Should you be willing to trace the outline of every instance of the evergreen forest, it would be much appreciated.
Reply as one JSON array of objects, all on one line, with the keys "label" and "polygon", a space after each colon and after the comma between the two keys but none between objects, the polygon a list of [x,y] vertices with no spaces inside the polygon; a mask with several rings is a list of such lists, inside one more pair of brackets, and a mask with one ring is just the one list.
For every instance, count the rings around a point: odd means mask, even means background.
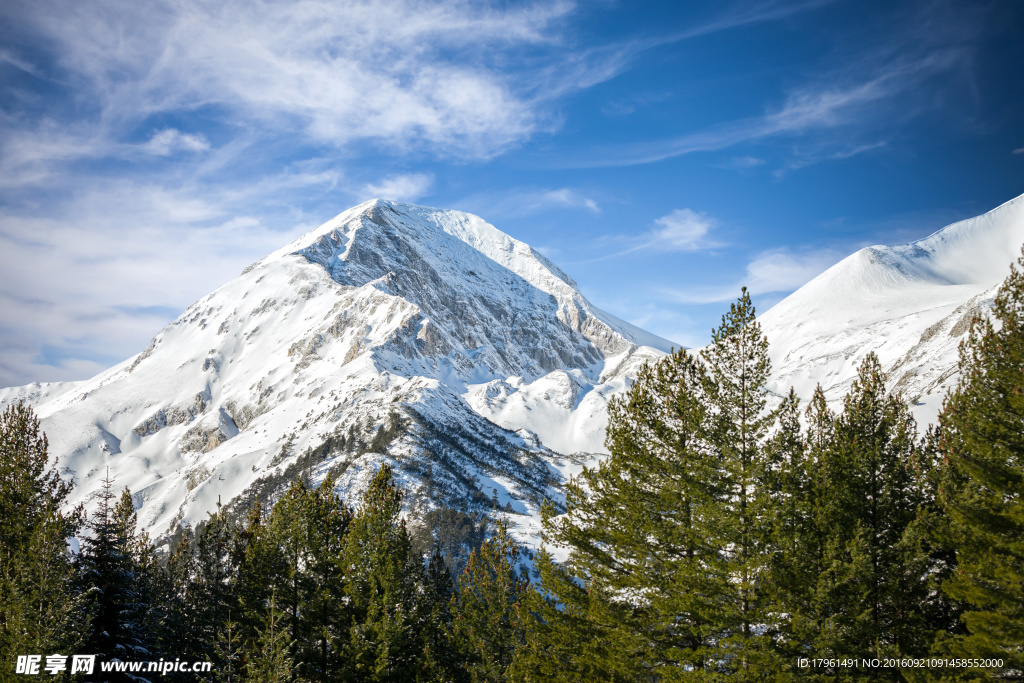
[{"label": "evergreen forest", "polygon": [[102,660],[198,660],[212,662],[211,673],[44,675],[52,680],[449,682],[896,681],[1024,680],[1024,255],[998,292],[991,319],[977,321],[961,346],[959,382],[947,398],[937,424],[920,433],[901,394],[889,392],[878,358],[869,353],[838,413],[830,409],[820,388],[808,401],[768,393],[769,351],[745,289],[700,353],[680,350],[643,369],[629,390],[609,404],[606,458],[566,484],[565,514],[545,507],[544,546],[536,555],[516,545],[505,526],[451,510],[434,511],[425,531],[406,527],[400,489],[387,465],[380,468],[360,501],[341,501],[331,475],[315,486],[301,476],[271,505],[255,505],[240,517],[220,509],[196,529],[184,529],[162,553],[137,529],[132,495],[108,479],[89,513],[66,504],[72,487],[48,456],[47,441],[30,406],[12,405],[0,417],[0,680],[32,680],[14,673],[18,654],[90,653]]}]

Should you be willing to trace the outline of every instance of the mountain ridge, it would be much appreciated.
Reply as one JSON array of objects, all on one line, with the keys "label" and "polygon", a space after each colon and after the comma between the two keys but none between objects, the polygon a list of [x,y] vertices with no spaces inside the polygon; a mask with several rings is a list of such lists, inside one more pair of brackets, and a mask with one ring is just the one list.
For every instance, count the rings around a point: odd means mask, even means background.
[{"label": "mountain ridge", "polygon": [[783,394],[793,385],[804,400],[809,399],[816,384],[821,384],[832,406],[837,407],[856,375],[856,368],[870,350],[878,354],[892,386],[905,394],[920,424],[934,421],[944,395],[954,381],[958,345],[973,319],[988,316],[995,293],[1024,244],[1024,194],[981,215],[950,224],[919,240],[894,246],[875,245],[855,252],[821,274],[763,314],[760,320],[771,345],[773,390]]},{"label": "mountain ridge", "polygon": [[[602,449],[605,405],[643,362],[663,352],[642,342],[672,345],[592,307],[569,278],[538,253],[473,215],[376,200],[352,208],[245,269],[242,275],[200,299],[156,335],[145,351],[85,382],[48,391],[44,386],[0,393],[0,401],[30,395],[51,439],[51,450],[76,480],[76,500],[88,500],[106,471],[134,492],[141,527],[157,538],[169,536],[181,524],[197,525],[221,500],[267,500],[288,476],[304,475],[316,482],[333,471],[344,496],[354,500],[381,462],[390,461],[407,491],[407,508],[421,512],[440,505],[506,513],[526,527],[535,522],[544,498],[559,499],[561,479],[577,470],[584,455]],[[530,403],[533,425],[518,424],[515,402]]]}]

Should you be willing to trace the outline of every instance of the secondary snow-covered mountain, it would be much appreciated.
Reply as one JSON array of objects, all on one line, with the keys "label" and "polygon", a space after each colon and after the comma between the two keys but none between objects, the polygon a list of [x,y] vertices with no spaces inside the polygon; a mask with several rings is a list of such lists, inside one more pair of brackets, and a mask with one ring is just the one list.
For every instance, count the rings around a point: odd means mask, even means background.
[{"label": "secondary snow-covered mountain", "polygon": [[24,398],[33,403],[63,468],[74,475],[78,500],[95,494],[108,469],[118,488],[128,485],[134,493],[140,526],[157,538],[204,519],[220,500],[240,507],[269,500],[298,475],[317,481],[333,471],[346,498],[354,499],[385,458],[393,463],[412,512],[443,506],[506,511],[522,537],[528,537],[544,496],[557,498],[562,478],[603,447],[606,405],[645,360],[658,357],[672,345],[597,309],[582,297],[573,281],[543,256],[473,215],[375,200],[349,210],[246,269],[241,276],[193,304],[140,354],[88,381],[0,390],[0,403]]},{"label": "secondary snow-covered mountain", "polygon": [[773,368],[772,389],[783,394],[793,385],[801,399],[808,400],[819,383],[836,408],[856,377],[857,367],[870,351],[877,353],[892,386],[903,392],[920,424],[934,421],[948,388],[956,381],[957,347],[975,318],[989,315],[998,285],[1006,278],[1024,243],[1024,194],[979,217],[952,224],[921,240],[897,246],[875,246],[859,250],[811,281],[765,313],[760,320],[771,345]]}]

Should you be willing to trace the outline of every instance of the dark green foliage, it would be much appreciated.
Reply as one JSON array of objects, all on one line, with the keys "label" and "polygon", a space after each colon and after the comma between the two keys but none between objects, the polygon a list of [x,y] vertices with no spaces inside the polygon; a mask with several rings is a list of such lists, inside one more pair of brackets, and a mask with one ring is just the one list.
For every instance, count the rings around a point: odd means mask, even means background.
[{"label": "dark green foliage", "polygon": [[277,606],[273,591],[270,598],[264,623],[260,625],[252,655],[248,660],[245,668],[247,681],[254,683],[284,683],[293,679],[293,661],[289,653],[293,650],[295,645],[283,623],[286,615]]},{"label": "dark green foliage", "polygon": [[80,560],[82,580],[89,598],[93,614],[90,633],[83,647],[84,651],[97,654],[101,660],[148,660],[154,648],[149,611],[151,594],[152,549],[147,537],[137,537],[135,511],[130,492],[126,488],[116,503],[109,474],[104,481],[98,509],[90,522],[91,537],[84,541]]},{"label": "dark green foliage", "polygon": [[438,550],[451,576],[460,576],[471,553],[480,547],[486,538],[488,517],[480,514],[469,514],[460,510],[451,508],[440,508],[427,512],[413,537],[414,546],[421,555],[431,555]]},{"label": "dark green foliage", "polygon": [[346,669],[352,680],[401,682],[414,680],[421,666],[421,645],[418,632],[425,607],[419,589],[422,584],[424,571],[422,559],[414,553],[404,523],[400,520],[401,494],[394,482],[390,465],[383,464],[372,481],[350,526],[342,555],[346,603],[352,611],[353,625],[343,651]]},{"label": "dark green foliage", "polygon": [[712,343],[700,354],[707,367],[704,389],[711,412],[708,439],[722,466],[721,488],[717,502],[724,506],[714,539],[726,563],[724,569],[730,578],[721,626],[729,634],[721,640],[726,649],[723,669],[736,671],[744,680],[755,680],[772,668],[770,647],[771,629],[767,627],[769,602],[767,582],[771,558],[775,552],[772,533],[774,509],[779,500],[774,487],[778,483],[764,443],[776,417],[767,408],[766,386],[770,372],[768,344],[755,318],[755,309],[744,287],[740,298],[723,317],[721,326],[712,332]]},{"label": "dark green foliage", "polygon": [[[843,412],[832,422],[819,393],[811,405],[808,470],[809,501],[814,527],[802,554],[807,565],[806,581],[816,570],[820,576],[797,599],[795,620],[812,657],[910,657],[926,655],[938,627],[928,618],[929,586],[925,578],[931,573],[933,560],[920,517],[929,506],[927,476],[912,417],[901,397],[887,394],[878,359],[870,353],[859,369],[859,375],[845,401]],[[898,670],[859,674],[866,679],[899,680]]]},{"label": "dark green foliage", "polygon": [[[135,510],[128,490],[117,499],[107,479],[76,570],[64,546],[80,525],[80,512],[63,510],[70,489],[46,463],[46,443],[30,410],[18,405],[0,416],[0,643],[4,657],[25,652],[97,652],[101,660],[210,659],[216,681],[330,682],[667,681],[1021,679],[1024,663],[1024,275],[1017,269],[996,298],[996,324],[981,323],[962,348],[960,384],[948,400],[939,428],[920,441],[903,398],[887,393],[879,360],[869,354],[837,416],[818,389],[804,414],[793,391],[769,411],[767,346],[745,290],[699,358],[681,350],[640,371],[629,392],[609,402],[608,457],[567,484],[565,506],[543,505],[544,538],[552,548],[533,556],[541,590],[530,587],[517,547],[502,522],[487,539],[488,516],[497,510],[497,495],[484,494],[473,470],[490,467],[479,453],[494,446],[466,426],[432,427],[414,413],[336,433],[295,458],[288,443],[280,456],[294,461],[192,530],[182,527],[159,565],[146,537],[135,533]],[[385,451],[411,429],[426,447],[402,465],[451,507],[423,511],[423,497],[405,502],[416,524],[415,541],[406,530],[402,494],[386,461],[377,471],[355,513],[335,495],[335,477],[352,459],[341,458],[319,486],[312,485],[316,466],[337,455]],[[877,668],[797,669],[797,658],[920,657],[930,655],[1003,658],[1001,671]],[[508,474],[537,500],[552,482],[550,470],[533,472],[528,458],[511,457]],[[201,681],[194,674],[170,674],[167,681]]]},{"label": "dark green foliage", "polygon": [[529,588],[529,581],[518,566],[519,548],[509,536],[505,525],[499,525],[495,535],[470,555],[455,598],[457,609],[453,630],[455,645],[462,655],[463,667],[472,683],[501,683],[510,680],[509,671],[516,653],[524,639],[521,611],[523,599]]},{"label": "dark green foliage", "polygon": [[678,351],[654,366],[643,367],[628,394],[610,402],[607,443],[611,456],[566,486],[568,514],[556,521],[549,510],[545,522],[546,540],[570,549],[568,560],[559,568],[545,552],[538,557],[542,590],[560,603],[560,609],[535,598],[532,602],[532,631],[522,667],[532,681],[558,677],[562,680],[633,680],[650,676],[671,677],[688,668],[708,672],[720,669],[725,657],[722,647],[730,589],[727,561],[720,552],[726,518],[721,452],[707,442],[712,419],[704,393],[706,378],[702,364],[685,351]]},{"label": "dark green foliage", "polygon": [[465,678],[465,672],[462,666],[462,659],[452,638],[453,628],[453,612],[455,589],[447,564],[439,549],[435,549],[426,571],[423,596],[424,602],[423,614],[428,615],[422,625],[421,635],[422,651],[422,664],[416,679],[424,682],[451,683]]},{"label": "dark green foliage", "polygon": [[70,651],[80,644],[88,624],[88,615],[75,586],[75,574],[67,549],[67,539],[75,535],[82,522],[81,509],[63,510],[72,485],[60,479],[55,465],[47,466],[47,437],[39,432],[39,423],[30,407],[21,403],[8,407],[0,416],[0,666],[11,667],[17,654]]},{"label": "dark green foliage", "polygon": [[947,650],[961,656],[1001,658],[1006,666],[998,674],[1005,679],[1024,679],[1024,275],[1024,255],[997,293],[994,309],[995,321],[977,323],[961,348],[960,379],[947,401],[940,419],[941,430],[936,443],[946,465],[938,497],[949,518],[946,541],[956,549],[957,569],[942,586],[947,594],[964,605],[963,622],[969,632],[947,644]]}]

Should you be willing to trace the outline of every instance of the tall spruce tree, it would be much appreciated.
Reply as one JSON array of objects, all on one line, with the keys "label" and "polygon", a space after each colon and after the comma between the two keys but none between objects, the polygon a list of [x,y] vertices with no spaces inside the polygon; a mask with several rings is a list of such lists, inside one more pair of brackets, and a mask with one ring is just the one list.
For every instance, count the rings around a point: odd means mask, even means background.
[{"label": "tall spruce tree", "polygon": [[453,598],[454,617],[453,634],[456,645],[462,656],[469,681],[473,683],[503,683],[510,680],[510,668],[523,640],[523,630],[521,610],[524,597],[529,589],[529,580],[518,565],[519,548],[508,534],[505,524],[499,524],[493,537],[472,553],[459,582],[457,594]]},{"label": "tall spruce tree", "polygon": [[[101,660],[147,660],[153,652],[151,624],[149,617],[149,588],[152,584],[148,574],[152,568],[150,544],[146,538],[136,536],[136,516],[130,492],[126,488],[119,499],[112,492],[113,483],[108,473],[103,482],[99,499],[99,506],[90,523],[91,537],[85,539],[81,556],[82,578],[90,596],[94,615],[84,650],[97,654]],[[122,680],[129,680],[130,676],[123,675]]]},{"label": "tall spruce tree", "polygon": [[349,680],[404,683],[415,679],[423,664],[419,627],[425,617],[421,592],[424,569],[422,558],[412,551],[409,535],[399,515],[401,508],[401,493],[395,484],[390,465],[384,463],[373,478],[351,523],[342,555],[345,578],[345,597],[353,618],[353,625],[343,648],[346,675]]},{"label": "tall spruce tree", "polygon": [[421,626],[420,634],[423,656],[422,666],[416,679],[425,683],[458,683],[467,679],[462,659],[453,640],[454,619],[453,600],[456,589],[445,559],[438,546],[433,552],[426,571],[424,589],[425,609],[423,614],[430,614]]},{"label": "tall spruce tree", "polygon": [[298,650],[297,669],[300,675],[310,680],[319,681],[335,680],[343,669],[343,648],[341,644],[350,631],[352,615],[344,595],[344,582],[343,555],[346,540],[353,514],[335,492],[336,480],[329,474],[318,487],[306,490],[301,510],[301,520],[298,530],[304,544],[300,580],[302,621],[297,632],[302,641]]},{"label": "tall spruce tree", "polygon": [[961,347],[960,377],[940,416],[939,451],[945,462],[939,500],[950,521],[947,540],[955,544],[957,569],[943,587],[947,594],[964,605],[963,621],[969,631],[949,648],[960,656],[1003,659],[1004,668],[986,673],[1005,680],[1024,678],[1024,369],[1024,254],[997,293],[993,310],[995,320],[978,321]]},{"label": "tall spruce tree", "polygon": [[712,343],[700,353],[708,369],[705,379],[705,390],[711,409],[710,443],[718,451],[723,470],[721,501],[726,507],[717,541],[727,562],[733,590],[728,598],[725,627],[730,633],[724,640],[729,650],[727,666],[735,670],[740,680],[757,680],[774,675],[767,580],[772,554],[772,529],[778,480],[770,459],[772,451],[764,447],[776,415],[767,408],[767,382],[770,372],[768,344],[755,317],[755,309],[745,286],[740,297],[723,317],[721,326],[712,332]]},{"label": "tall spruce tree", "polygon": [[[808,655],[803,647],[805,626],[796,617],[804,614],[820,572],[819,547],[814,520],[814,473],[809,456],[811,450],[805,440],[800,423],[800,402],[792,388],[778,409],[778,427],[765,446],[770,466],[764,476],[765,491],[769,498],[766,519],[768,526],[770,554],[767,558],[769,572],[759,588],[766,620],[765,635],[772,639],[774,661],[767,667],[774,671],[777,680],[787,680],[793,676],[797,658]],[[819,389],[820,402],[825,403]]]},{"label": "tall spruce tree", "polygon": [[0,663],[7,672],[14,671],[14,658],[20,654],[74,651],[80,644],[88,626],[89,617],[84,601],[76,588],[75,574],[66,541],[75,535],[82,523],[81,507],[65,511],[66,500],[72,489],[71,483],[62,480],[55,464],[48,464],[47,438],[40,432],[38,419],[29,406],[21,402],[6,408],[0,416]]},{"label": "tall spruce tree", "polygon": [[[827,657],[832,653],[818,650],[822,643],[822,631],[831,615],[827,603],[827,593],[817,589],[826,571],[826,553],[830,536],[834,533],[827,515],[829,480],[836,416],[829,408],[823,390],[818,385],[805,412],[807,429],[801,434],[792,413],[796,408],[792,393],[780,412],[780,429],[771,444],[782,456],[780,484],[784,501],[778,510],[775,531],[778,551],[772,573],[777,610],[788,616],[782,623],[781,650],[791,659],[781,669],[792,674],[794,660],[799,657]],[[816,677],[816,672],[800,671],[801,678]]]},{"label": "tall spruce tree", "polygon": [[723,643],[730,634],[731,599],[735,589],[723,547],[730,525],[722,452],[708,441],[713,424],[706,393],[707,381],[702,363],[682,349],[652,366],[643,366],[629,392],[610,401],[607,440],[610,456],[594,468],[587,468],[566,486],[566,515],[554,519],[549,509],[545,519],[545,540],[570,550],[567,560],[559,567],[545,551],[538,557],[542,592],[531,597],[526,647],[517,668],[527,680],[675,680],[683,675],[710,680],[725,672],[730,651]]},{"label": "tall spruce tree", "polygon": [[[817,656],[869,658],[921,656],[927,653],[936,630],[924,607],[929,600],[927,578],[933,562],[920,517],[927,503],[927,478],[913,420],[900,395],[886,393],[884,373],[876,356],[870,353],[860,366],[858,376],[844,402],[844,409],[831,426],[814,425],[815,420],[827,419],[827,410],[819,406],[812,420],[811,451],[816,461],[815,522],[819,529],[807,540],[820,546],[805,556],[821,570],[812,601],[796,606],[809,611],[798,616],[815,630],[810,648]],[[854,680],[899,680],[898,669],[839,673]]]},{"label": "tall spruce tree", "polygon": [[283,623],[286,616],[277,606],[275,592],[271,591],[264,621],[257,629],[257,636],[253,653],[245,665],[246,676],[245,680],[254,683],[289,683],[294,680],[293,661],[289,654],[293,649],[288,630]]},{"label": "tall spruce tree", "polygon": [[198,659],[213,657],[213,645],[217,640],[227,620],[228,615],[234,604],[233,583],[236,571],[231,554],[235,530],[233,524],[227,519],[218,499],[217,510],[197,528],[191,565],[192,571],[185,589],[185,602],[193,612],[192,619],[195,628],[193,652],[188,653]]}]

